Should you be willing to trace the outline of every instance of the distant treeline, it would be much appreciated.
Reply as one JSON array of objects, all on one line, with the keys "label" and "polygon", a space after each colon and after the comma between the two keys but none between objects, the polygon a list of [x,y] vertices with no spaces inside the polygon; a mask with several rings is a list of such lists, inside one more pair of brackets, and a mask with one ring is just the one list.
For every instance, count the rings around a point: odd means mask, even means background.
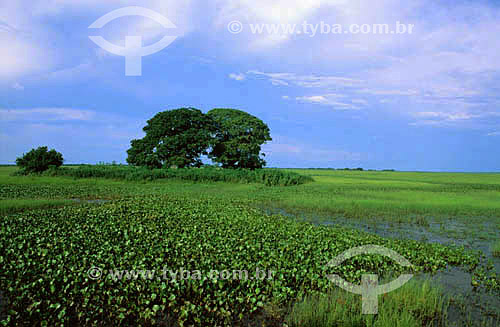
[{"label": "distant treeline", "polygon": [[373,169],[355,168],[299,168],[297,169],[314,170],[328,170],[347,171],[375,171],[390,172],[394,172],[397,170],[393,169],[389,169],[377,170]]},{"label": "distant treeline", "polygon": [[[173,169],[175,168],[161,169],[150,169],[142,167],[137,167],[125,165],[81,165],[81,166],[69,168],[64,167],[56,168],[52,168],[40,174],[47,176],[66,176],[76,178],[101,178],[116,179],[134,181],[149,181],[161,179],[171,179],[186,180],[198,182],[215,182],[220,181],[238,183],[260,183],[269,186],[286,186],[302,184],[313,180],[311,177],[292,172],[284,171],[277,169],[260,169],[256,170],[244,169],[225,169],[213,167]],[[19,171],[18,174],[23,174],[23,171]]]}]

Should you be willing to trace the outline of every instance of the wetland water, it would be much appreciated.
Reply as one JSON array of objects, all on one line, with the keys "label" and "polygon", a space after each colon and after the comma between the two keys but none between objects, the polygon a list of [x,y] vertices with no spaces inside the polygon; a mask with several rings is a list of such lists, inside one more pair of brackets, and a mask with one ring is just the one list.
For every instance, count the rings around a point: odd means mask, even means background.
[{"label": "wetland water", "polygon": [[74,199],[70,199],[76,203],[80,203],[97,204],[103,204],[108,202],[111,200],[98,199],[88,200],[84,200],[76,198]]},{"label": "wetland water", "polygon": [[[415,223],[395,222],[388,223],[377,219],[371,221],[338,217],[313,215],[309,213],[292,213],[280,208],[261,208],[268,214],[280,214],[297,220],[309,222],[317,225],[330,226],[341,226],[379,235],[385,238],[408,239],[419,241],[446,245],[463,247],[467,250],[478,251],[483,265],[490,265],[498,277],[500,273],[500,259],[492,255],[491,244],[496,239],[500,239],[500,232],[495,224],[486,221],[474,222],[450,218],[433,221],[429,219]],[[447,317],[448,326],[500,326],[500,292],[492,290],[479,289],[472,286],[472,274],[464,268],[454,267],[449,267],[445,270],[432,274],[425,273],[417,275],[413,278],[422,279],[430,279],[442,288],[444,294],[450,298],[450,304]]]}]

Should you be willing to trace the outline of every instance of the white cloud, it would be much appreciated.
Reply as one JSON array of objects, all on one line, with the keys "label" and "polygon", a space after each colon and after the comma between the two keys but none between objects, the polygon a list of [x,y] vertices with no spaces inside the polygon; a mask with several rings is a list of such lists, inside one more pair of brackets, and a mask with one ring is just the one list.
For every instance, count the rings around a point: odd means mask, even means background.
[{"label": "white cloud", "polygon": [[22,91],[26,88],[23,85],[17,82],[15,82],[12,87],[14,89],[20,91]]},{"label": "white cloud", "polygon": [[[54,77],[58,74],[61,66],[81,68],[75,73],[82,73],[84,68],[95,60],[111,57],[109,53],[102,51],[89,40],[87,44],[78,44],[79,50],[95,49],[96,57],[75,56],[71,51],[77,46],[73,44],[64,44],[68,31],[54,28],[51,24],[52,20],[68,12],[81,18],[87,18],[89,24],[110,11],[123,7],[133,5],[130,1],[122,0],[111,0],[107,1],[89,0],[22,0],[18,1],[2,1],[2,10],[0,14],[0,47],[2,51],[2,57],[0,61],[0,80],[7,80],[27,75],[40,74],[44,75],[50,72],[55,72]],[[146,0],[137,5],[152,9],[171,20],[177,27],[174,34],[182,36],[197,28],[197,21],[194,16],[194,2],[190,0],[181,1],[171,0]],[[119,46],[124,44],[126,35],[138,35],[142,36],[144,44],[149,44],[165,34],[165,29],[159,24],[149,19],[141,19],[136,17],[121,21],[118,27],[103,28],[100,32],[108,41]],[[70,32],[76,35],[80,34],[84,39],[89,35],[89,31],[86,27]],[[69,58],[75,57],[72,62],[68,63]],[[84,62],[76,62],[83,58]]]},{"label": "white cloud", "polygon": [[308,88],[317,88],[340,87],[352,87],[364,84],[362,80],[347,77],[331,76],[305,75],[301,75],[293,73],[268,73],[255,70],[247,71],[247,74],[265,78],[275,85],[293,85]]},{"label": "white cloud", "polygon": [[47,70],[46,69],[52,65],[52,60],[49,54],[39,42],[35,41],[29,36],[24,35],[14,30],[0,30],[0,47],[2,50],[0,61],[0,79],[11,79],[24,74]]},{"label": "white cloud", "polygon": [[4,122],[41,121],[91,121],[96,115],[95,111],[66,108],[33,108],[31,109],[0,109],[0,120]]},{"label": "white cloud", "polygon": [[46,79],[44,78],[62,81],[65,80],[74,80],[77,76],[81,76],[81,74],[86,73],[92,73],[96,66],[91,61],[87,61],[76,65],[72,67],[64,68],[52,71],[47,73],[40,76],[41,79]]},{"label": "white cloud", "polygon": [[[247,0],[218,0],[217,5],[218,9],[215,24],[218,29],[226,31],[226,27],[228,23],[235,20],[245,24],[254,23],[292,23],[302,20],[307,14],[312,12],[320,6],[322,1],[318,0],[302,1],[304,0],[281,0],[267,1],[257,0],[253,1]],[[246,43],[245,48],[251,50],[267,48],[289,40],[289,35],[278,34],[268,35],[270,34],[257,37],[252,37],[250,41],[239,36],[239,41]]]},{"label": "white cloud", "polygon": [[230,75],[229,73],[229,78],[233,79],[237,81],[241,81],[245,80],[246,77],[245,74],[241,73],[238,74],[232,73]]},{"label": "white cloud", "polygon": [[271,81],[272,85],[277,86],[289,86],[289,84],[285,81],[277,79],[270,79],[270,83]]},{"label": "white cloud", "polygon": [[500,136],[500,131],[496,131],[498,132],[492,132],[487,134],[487,136]]},{"label": "white cloud", "polygon": [[361,89],[357,91],[357,92],[369,94],[374,95],[380,95],[385,96],[389,95],[398,96],[414,96],[419,94],[420,93],[416,90],[381,90],[365,89]]},{"label": "white cloud", "polygon": [[413,126],[430,125],[441,127],[450,126],[459,126],[468,123],[476,122],[478,120],[490,120],[496,117],[500,117],[500,113],[496,112],[481,111],[473,112],[460,111],[450,112],[435,112],[429,111],[427,112],[419,112],[412,114],[418,120],[409,124]]},{"label": "white cloud", "polygon": [[[19,76],[38,74],[57,79],[74,79],[88,71],[98,71],[96,60],[124,60],[109,54],[96,46],[89,40],[88,44],[64,44],[65,32],[50,23],[61,18],[67,13],[75,14],[91,23],[109,11],[122,7],[137,4],[156,11],[168,18],[179,27],[175,34],[185,35],[195,30],[203,37],[217,41],[201,45],[198,53],[211,58],[217,50],[217,61],[233,60],[237,52],[239,62],[254,62],[257,57],[261,64],[250,72],[229,75],[236,80],[261,78],[275,86],[290,87],[290,97],[319,104],[335,104],[340,107],[377,105],[384,104],[383,110],[406,114],[410,117],[422,110],[422,104],[430,112],[444,112],[450,117],[432,118],[450,121],[471,121],[479,118],[477,111],[496,110],[499,96],[496,87],[500,78],[500,62],[497,58],[500,47],[500,8],[486,3],[459,3],[452,8],[430,0],[384,0],[368,2],[341,0],[210,0],[202,4],[191,0],[147,0],[139,2],[126,0],[21,0],[17,1],[3,1],[0,16],[0,46],[3,50],[0,62],[0,81],[6,78],[9,88],[15,81],[24,82]],[[229,34],[226,24],[233,20],[240,20],[248,32],[248,23],[283,23],[300,24],[305,21],[309,23],[350,24],[394,23],[398,21],[415,24],[415,32],[410,35],[326,35],[306,36]],[[123,45],[125,35],[137,34],[142,36],[146,44],[165,34],[165,29],[149,19],[125,19],[119,23],[96,32],[114,44]],[[306,92],[291,95],[292,88],[314,89],[315,98],[300,96]],[[324,96],[337,92],[345,94],[351,101],[340,101]],[[85,40],[90,32],[84,27],[70,32]],[[87,50],[87,54],[72,60],[74,48]]]},{"label": "white cloud", "polygon": [[415,122],[409,123],[410,126],[443,126],[445,125],[443,121],[431,120],[420,120]]},{"label": "white cloud", "polygon": [[[274,85],[317,89],[318,95],[341,91],[354,99],[355,93],[362,94],[364,102],[351,102],[359,105],[384,104],[384,111],[411,116],[421,110],[423,104],[431,111],[441,111],[449,115],[439,119],[450,121],[478,121],[482,111],[497,110],[500,96],[496,90],[500,76],[500,62],[497,58],[500,47],[500,8],[484,3],[461,2],[452,8],[430,0],[411,0],[404,3],[393,0],[384,0],[371,2],[322,0],[302,2],[275,2],[234,0],[222,2],[219,18],[220,28],[232,20],[241,20],[247,30],[247,23],[301,23],[306,20],[312,24],[323,22],[347,26],[351,23],[363,24],[382,23],[393,24],[397,21],[416,25],[413,34],[401,35],[317,35],[313,38],[296,36],[272,39],[264,35],[239,35],[228,40],[229,52],[237,51],[239,55],[251,57],[258,53],[259,58],[266,58],[267,67],[280,66],[285,62],[298,71],[322,72],[322,76],[313,74],[307,75],[296,73],[292,70],[279,73],[267,73],[262,68],[251,71],[247,75],[264,78]],[[255,3],[259,4],[258,9],[251,8]],[[261,40],[260,47],[253,46]],[[319,98],[316,102],[327,102]]]},{"label": "white cloud", "polygon": [[360,161],[364,157],[362,153],[335,149],[322,148],[315,145],[314,146],[297,141],[281,135],[272,135],[273,141],[262,146],[262,151],[267,155],[271,155],[276,158],[282,155],[285,156],[288,160],[292,160],[296,159],[302,161],[308,161],[312,162],[323,161],[321,162],[330,161]]},{"label": "white cloud", "polygon": [[296,100],[300,101],[316,103],[321,104],[326,104],[328,101],[326,97],[321,95],[319,96],[310,96],[296,97]]},{"label": "white cloud", "polygon": [[295,99],[300,102],[316,104],[330,106],[336,109],[341,110],[356,110],[360,107],[352,103],[347,103],[346,101],[342,102],[338,101],[339,98],[344,98],[345,96],[337,94],[326,94],[324,95],[306,96],[296,97]]},{"label": "white cloud", "polygon": [[[0,136],[2,148],[0,152],[0,162],[10,162],[22,153],[34,147],[45,145],[52,147],[63,153],[65,159],[69,162],[76,163],[118,160],[124,162],[126,155],[126,151],[130,145],[130,141],[143,135],[142,128],[147,118],[141,119],[129,118],[115,114],[72,108],[31,108],[27,109],[14,109],[10,110],[0,109]],[[81,139],[87,140],[82,144]]]},{"label": "white cloud", "polygon": [[96,163],[100,161],[105,161],[110,162],[114,160],[125,163],[126,151],[130,146],[130,140],[141,136],[141,130],[139,126],[135,126],[132,122],[108,125],[104,123],[98,125],[82,124],[76,121],[68,121],[57,124],[53,124],[45,122],[27,122],[19,126],[15,126],[11,128],[7,126],[8,132],[8,142],[2,144],[2,151],[0,151],[0,162],[12,162],[16,157],[32,148],[46,145],[59,151],[63,154],[66,163]]},{"label": "white cloud", "polygon": [[[240,21],[249,31],[248,24],[295,24],[299,25],[306,21],[310,22],[320,14],[327,18],[326,22],[331,24],[346,22],[353,19],[361,21],[368,16],[382,11],[375,8],[381,5],[366,2],[361,5],[357,1],[341,0],[276,0],[272,1],[262,0],[216,0],[218,10],[215,25],[218,30],[226,32],[227,24],[232,21]],[[230,39],[245,51],[253,53],[275,48],[292,42],[297,38],[281,31],[277,33],[266,33],[255,35],[248,33],[239,34],[237,38]],[[386,4],[393,1],[382,1]]]},{"label": "white cloud", "polygon": [[278,23],[299,21],[309,14],[318,9],[326,3],[341,3],[347,1],[323,0],[276,0],[272,1],[260,0],[219,0],[218,5],[220,9],[219,14],[219,20],[223,21],[230,18],[243,18],[269,22],[280,22]]},{"label": "white cloud", "polygon": [[441,119],[451,121],[467,120],[475,118],[478,118],[482,116],[482,115],[475,114],[477,115],[461,112],[454,113],[440,112],[420,112],[415,114],[415,116],[423,118],[430,118]]},{"label": "white cloud", "polygon": [[352,99],[351,102],[357,104],[364,105],[368,105],[368,101],[367,101],[363,99]]}]

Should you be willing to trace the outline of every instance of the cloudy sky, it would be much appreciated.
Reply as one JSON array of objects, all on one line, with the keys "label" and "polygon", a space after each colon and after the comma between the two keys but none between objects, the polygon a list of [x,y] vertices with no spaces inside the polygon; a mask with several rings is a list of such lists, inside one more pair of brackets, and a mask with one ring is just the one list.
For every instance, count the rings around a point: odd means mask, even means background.
[{"label": "cloudy sky", "polygon": [[[130,1],[126,0],[0,0],[0,163],[13,163],[16,157],[36,146],[47,145],[63,153],[67,163],[124,162],[130,139],[141,137],[145,121],[157,112],[182,107],[195,107],[205,112],[215,107],[240,108],[262,118],[271,128],[273,141],[263,147],[270,167],[359,167],[379,169],[469,171],[500,171],[500,4],[494,1],[388,0],[367,1],[347,0],[209,0],[205,1],[159,0]],[[154,44],[166,36],[176,36],[175,41],[163,50],[142,58],[142,76],[125,76],[125,58],[106,51],[90,40],[88,36],[101,36],[112,44],[123,47],[127,36],[141,36],[144,46]],[[312,33],[251,33],[258,24],[297,26],[323,24],[342,26],[388,24],[392,27],[398,22],[415,25],[411,34]],[[151,18],[132,16],[117,18],[99,29],[88,29],[97,19],[113,10],[137,5],[150,9],[171,21],[177,28],[168,28]],[[235,26],[242,30],[234,34]]]}]

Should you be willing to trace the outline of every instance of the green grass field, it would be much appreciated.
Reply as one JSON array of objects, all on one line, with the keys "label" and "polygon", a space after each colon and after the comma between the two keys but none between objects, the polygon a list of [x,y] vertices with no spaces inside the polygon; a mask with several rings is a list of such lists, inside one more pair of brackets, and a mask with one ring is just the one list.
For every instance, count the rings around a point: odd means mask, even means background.
[{"label": "green grass field", "polygon": [[411,219],[416,215],[423,215],[438,218],[453,216],[465,218],[496,217],[500,209],[500,174],[427,173],[387,172],[369,172],[297,170],[303,174],[311,176],[315,179],[316,183],[301,186],[292,196],[285,194],[280,202],[280,207],[295,208],[301,210],[322,211],[328,213],[341,214],[347,217],[368,218],[379,217],[386,220],[391,219]]},{"label": "green grass field", "polygon": [[[16,167],[0,167],[0,216],[2,227],[0,234],[0,293],[10,303],[1,315],[6,325],[34,324],[49,325],[174,325],[175,320],[181,326],[333,326],[418,326],[477,325],[496,326],[500,321],[500,289],[498,247],[500,236],[500,174],[425,173],[312,170],[290,170],[313,178],[314,182],[285,187],[221,182],[199,183],[178,180],[130,181],[94,178],[78,179],[68,177],[12,176]],[[369,272],[388,277],[410,271],[381,255],[371,255],[349,259],[341,267],[325,268],[328,261],[349,248],[368,244],[382,245],[403,255],[413,264],[412,273],[430,278],[415,279],[403,288],[383,298],[379,315],[367,317],[359,313],[361,299],[334,286],[325,276],[333,272],[354,283],[359,283],[362,274]],[[200,279],[171,281],[137,278],[114,281],[110,269],[161,270],[167,267],[174,270],[273,270],[273,278],[262,280],[214,280],[203,275]],[[468,301],[461,307],[449,300],[455,296],[445,281],[434,285],[434,276],[440,276],[453,267],[467,276],[454,285]],[[95,266],[105,274],[96,280],[90,278],[89,270]]]}]

